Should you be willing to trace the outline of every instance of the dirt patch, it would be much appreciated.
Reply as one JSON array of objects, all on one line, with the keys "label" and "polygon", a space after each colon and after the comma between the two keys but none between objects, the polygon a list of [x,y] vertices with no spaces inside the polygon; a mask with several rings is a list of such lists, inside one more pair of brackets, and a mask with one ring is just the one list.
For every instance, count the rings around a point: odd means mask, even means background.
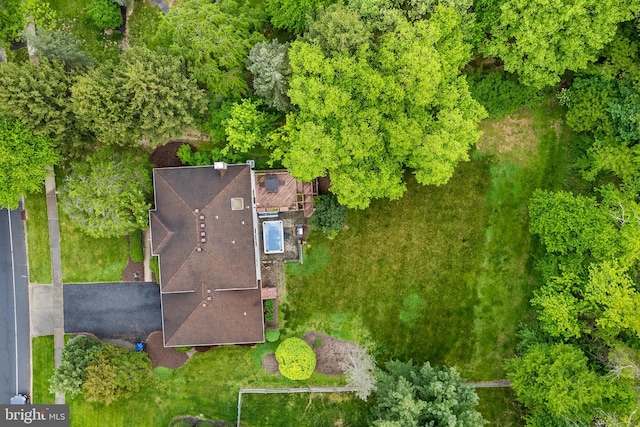
[{"label": "dirt patch", "polygon": [[142,281],[144,278],[144,263],[138,263],[134,262],[129,258],[128,262],[122,274],[121,281],[124,282],[131,282]]},{"label": "dirt patch", "polygon": [[[316,356],[316,365],[315,372],[321,373],[325,375],[341,375],[345,373],[340,367],[341,363],[346,357],[348,353],[358,347],[356,343],[340,340],[325,334],[313,331],[308,331],[301,338],[312,347]],[[273,353],[264,356],[262,360],[262,365],[265,370],[272,373],[278,373],[278,363]]]},{"label": "dirt patch", "polygon": [[[177,150],[186,142],[180,141],[173,141],[159,147],[154,150],[150,158],[150,162],[157,168],[170,167],[177,167],[182,166],[182,163],[177,156]],[[196,148],[191,144],[192,153],[196,151]]]},{"label": "dirt patch", "polygon": [[151,359],[153,368],[160,366],[172,369],[176,369],[186,363],[189,357],[186,353],[178,351],[173,348],[168,348],[164,347],[162,333],[161,331],[156,331],[149,335],[146,341],[147,345],[145,350]]},{"label": "dirt patch", "polygon": [[483,134],[476,146],[478,150],[488,154],[493,154],[501,160],[510,161],[516,160],[525,161],[535,155],[537,151],[538,138],[534,129],[534,122],[533,118],[527,117],[517,117],[509,116],[501,121],[486,121],[482,128]]},{"label": "dirt patch", "polygon": [[274,353],[272,353],[264,356],[262,360],[262,365],[264,369],[268,372],[273,373],[279,373],[279,365],[277,361]]}]

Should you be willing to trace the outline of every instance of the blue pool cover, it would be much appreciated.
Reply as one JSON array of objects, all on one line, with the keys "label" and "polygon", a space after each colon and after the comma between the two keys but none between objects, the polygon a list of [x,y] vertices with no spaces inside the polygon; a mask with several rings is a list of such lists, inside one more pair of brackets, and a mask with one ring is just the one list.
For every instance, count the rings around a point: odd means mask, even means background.
[{"label": "blue pool cover", "polygon": [[284,253],[284,243],[283,222],[280,220],[276,221],[263,221],[263,232],[264,252],[265,254],[280,253]]}]

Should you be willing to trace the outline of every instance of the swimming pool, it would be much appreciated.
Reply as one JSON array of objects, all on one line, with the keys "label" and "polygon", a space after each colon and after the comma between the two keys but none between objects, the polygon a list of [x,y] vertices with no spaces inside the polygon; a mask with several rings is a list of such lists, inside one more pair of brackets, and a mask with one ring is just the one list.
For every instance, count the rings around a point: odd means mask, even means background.
[{"label": "swimming pool", "polygon": [[284,252],[284,241],[283,222],[280,220],[276,221],[263,221],[263,234],[264,252],[265,254],[282,253]]}]

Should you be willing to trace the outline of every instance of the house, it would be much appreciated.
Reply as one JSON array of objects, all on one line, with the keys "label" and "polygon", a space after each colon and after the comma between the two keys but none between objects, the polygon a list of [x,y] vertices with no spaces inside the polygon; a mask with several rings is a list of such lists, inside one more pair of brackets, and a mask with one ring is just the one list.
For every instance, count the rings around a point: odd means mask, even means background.
[{"label": "house", "polygon": [[212,166],[153,169],[155,208],[150,213],[152,253],[159,256],[160,283],[164,344],[168,347],[255,343],[264,342],[264,322],[261,289],[261,275],[258,221],[256,207],[254,172],[249,165],[229,165],[219,162]]}]

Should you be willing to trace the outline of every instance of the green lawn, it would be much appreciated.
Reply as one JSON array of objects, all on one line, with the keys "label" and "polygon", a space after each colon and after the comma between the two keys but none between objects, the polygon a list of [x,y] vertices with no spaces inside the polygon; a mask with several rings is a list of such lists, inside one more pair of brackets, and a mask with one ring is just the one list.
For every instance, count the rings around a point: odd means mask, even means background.
[{"label": "green lawn", "polygon": [[53,336],[44,336],[40,337],[32,338],[33,384],[33,388],[32,403],[37,404],[51,404],[55,402],[55,396],[49,392],[49,380],[53,374],[54,370],[54,340]]},{"label": "green lawn", "polygon": [[87,5],[90,0],[48,0],[52,8],[57,12],[58,18],[58,28],[69,29],[78,39],[82,41],[87,52],[99,62],[117,58],[119,54],[119,43],[123,36],[115,30],[112,35],[105,35],[93,22],[87,12]]},{"label": "green lawn", "polygon": [[[513,119],[483,123],[485,134],[471,162],[460,164],[450,182],[443,187],[422,187],[409,178],[407,195],[397,201],[376,201],[366,211],[349,211],[348,228],[332,241],[315,234],[310,235],[304,265],[289,264],[287,279],[288,294],[284,306],[287,329],[298,332],[313,328],[347,339],[375,341],[379,361],[394,358],[458,366],[464,377],[473,380],[504,379],[503,361],[513,356],[518,325],[533,315],[528,303],[536,279],[530,257],[536,250],[528,231],[527,202],[533,190],[539,187],[556,188],[565,180],[564,162],[568,132],[560,120],[561,111],[548,107],[516,113]],[[495,422],[494,397],[486,393],[488,402],[482,402],[489,418]],[[505,415],[502,425],[518,424],[518,417]],[[513,399],[511,395],[499,399]]]},{"label": "green lawn", "polygon": [[47,284],[52,283],[50,250],[49,241],[48,224],[45,192],[25,197],[25,207],[27,214],[27,219],[26,223],[28,242],[28,254],[30,282],[34,283]]},{"label": "green lawn", "polygon": [[159,8],[150,4],[149,0],[136,0],[131,3],[133,6],[133,11],[130,16],[128,21],[129,37],[129,46],[149,45],[155,35],[162,13]]},{"label": "green lawn", "polygon": [[[272,375],[262,369],[260,357],[254,357],[262,352],[260,346],[253,348],[227,346],[196,354],[186,365],[174,371],[163,369],[154,371],[154,381],[132,399],[122,399],[109,406],[87,403],[80,397],[66,402],[70,404],[71,425],[84,427],[103,426],[117,427],[134,425],[139,426],[159,427],[166,426],[175,415],[203,415],[208,418],[235,421],[237,416],[237,398],[239,387],[300,387],[308,384],[321,385],[343,385],[342,379],[314,374],[310,380],[294,382],[279,375]],[[251,396],[243,406],[243,426],[263,427],[265,415],[273,419],[278,413],[282,423],[268,425],[291,426],[299,425],[299,416],[307,410],[314,414],[322,414],[323,419],[336,419],[343,417],[356,420],[366,408],[355,399],[345,395],[331,394],[307,408],[309,395],[304,398],[289,398],[275,395],[269,402],[256,402]],[[34,338],[34,372],[47,372],[41,376],[47,380],[52,370],[53,362],[53,337]],[[47,396],[48,381],[34,378],[34,403],[36,396],[44,402]],[[345,402],[350,406],[344,407],[340,402]],[[353,413],[349,408],[357,409]]]},{"label": "green lawn", "polygon": [[[122,273],[128,261],[128,247],[125,237],[96,239],[88,236],[79,230],[71,220],[59,208],[59,220],[61,241],[62,278],[64,283],[73,283],[115,281],[120,281]],[[47,216],[45,195],[43,193],[30,196],[26,199],[27,217],[27,233],[29,250],[30,280],[34,283],[51,283],[51,270]]]}]

